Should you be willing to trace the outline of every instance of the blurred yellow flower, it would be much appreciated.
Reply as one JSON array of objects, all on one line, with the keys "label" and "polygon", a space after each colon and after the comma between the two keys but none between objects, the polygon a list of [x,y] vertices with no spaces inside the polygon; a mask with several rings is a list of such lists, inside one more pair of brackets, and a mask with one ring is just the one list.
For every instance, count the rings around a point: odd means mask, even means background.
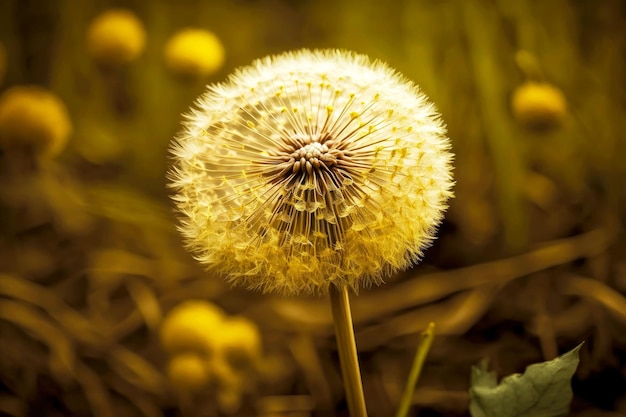
[{"label": "blurred yellow flower", "polygon": [[229,317],[221,324],[219,332],[216,336],[216,344],[217,350],[229,364],[235,368],[244,368],[260,358],[261,354],[261,336],[256,324],[252,322],[244,317]]},{"label": "blurred yellow flower", "polygon": [[42,87],[34,86],[15,86],[5,91],[0,98],[0,148],[16,147],[30,150],[39,155],[52,156],[59,154],[65,147],[72,128],[68,112],[63,102],[55,95]]},{"label": "blurred yellow flower", "polygon": [[220,326],[224,316],[223,311],[218,307],[205,301],[199,300],[188,300],[178,305],[170,311],[163,321],[160,331],[160,340],[163,348],[170,354],[176,354],[184,352],[196,352],[209,355],[215,350],[215,338],[214,333]]},{"label": "blurred yellow flower", "polygon": [[86,39],[88,53],[97,63],[114,66],[125,64],[137,58],[142,52],[144,48],[146,35],[142,23],[132,12],[122,9],[113,9],[104,12],[95,18],[91,23],[87,31]]},{"label": "blurred yellow flower", "polygon": [[164,52],[165,61],[168,68],[173,72],[182,75],[189,76],[206,77],[216,72],[222,67],[224,60],[224,49],[219,39],[212,33],[206,30],[188,28],[180,31],[173,35],[166,44]]},{"label": "blurred yellow flower", "polygon": [[414,264],[432,240],[452,192],[451,155],[445,128],[433,106],[415,85],[384,64],[362,55],[336,50],[312,51],[303,50],[265,58],[238,70],[226,82],[211,86],[187,116],[183,129],[171,147],[175,163],[169,174],[176,204],[182,216],[180,228],[188,246],[200,262],[225,275],[234,284],[287,294],[303,292],[326,292],[331,284],[354,287],[380,283],[386,275]]},{"label": "blurred yellow flower", "polygon": [[191,393],[200,391],[208,386],[211,379],[209,369],[204,359],[196,354],[190,353],[182,353],[171,358],[168,364],[166,372],[169,379],[174,389],[179,392]]},{"label": "blurred yellow flower", "polygon": [[546,129],[555,127],[561,124],[567,113],[567,105],[566,100],[563,94],[559,89],[552,85],[547,83],[527,82],[515,89],[512,96],[512,102],[511,104],[514,117],[521,123],[527,127],[534,129]]}]

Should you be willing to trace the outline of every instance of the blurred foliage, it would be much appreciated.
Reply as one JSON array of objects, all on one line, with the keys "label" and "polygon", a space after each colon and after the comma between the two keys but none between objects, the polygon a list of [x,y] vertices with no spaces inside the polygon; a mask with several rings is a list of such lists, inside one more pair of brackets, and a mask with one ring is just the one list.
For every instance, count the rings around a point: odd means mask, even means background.
[{"label": "blurred foliage", "polygon": [[[528,363],[551,359],[586,340],[574,384],[573,416],[613,416],[626,414],[626,245],[621,233],[626,211],[624,127],[626,118],[626,6],[622,0],[585,1],[425,0],[374,1],[250,0],[221,1],[59,0],[1,0],[0,5],[0,94],[14,86],[36,85],[51,90],[67,105],[74,130],[65,152],[53,160],[7,149],[0,150],[0,414],[16,416],[192,416],[221,414],[279,416],[346,415],[327,299],[283,298],[230,290],[220,278],[203,273],[181,247],[165,186],[168,143],[176,133],[181,115],[209,82],[218,82],[236,67],[265,55],[303,47],[337,47],[355,50],[385,61],[419,84],[439,108],[448,126],[455,154],[456,195],[436,242],[421,265],[392,279],[382,287],[362,291],[352,302],[370,416],[389,416],[397,406],[420,332],[433,320],[439,330],[413,399],[416,416],[466,416],[470,366],[487,356],[500,376],[523,370]],[[241,404],[216,408],[211,396],[180,400],[167,376],[168,355],[157,340],[162,319],[175,306],[191,298],[212,301],[230,315],[241,315],[256,323],[262,334],[263,354]],[[112,67],[91,61],[85,35],[96,16],[112,7],[131,10],[145,28],[145,45],[134,60]],[[163,48],[175,33],[186,28],[205,29],[216,36],[224,46],[225,62],[217,72],[186,78],[168,71]],[[548,85],[566,100],[562,107],[535,95],[521,107],[511,104],[516,90],[527,83]],[[547,108],[555,121],[538,129],[523,116]],[[195,370],[192,359],[181,367]]]}]

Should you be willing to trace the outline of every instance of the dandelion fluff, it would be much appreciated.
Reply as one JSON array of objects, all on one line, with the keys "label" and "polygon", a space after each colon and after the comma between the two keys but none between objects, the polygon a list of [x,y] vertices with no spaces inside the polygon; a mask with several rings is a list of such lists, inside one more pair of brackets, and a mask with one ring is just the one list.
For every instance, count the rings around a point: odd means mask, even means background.
[{"label": "dandelion fluff", "polygon": [[198,100],[187,116],[181,132],[170,147],[174,162],[169,175],[170,185],[175,191],[173,198],[180,214],[180,229],[188,247],[200,263],[225,276],[233,284],[283,294],[307,292],[326,293],[331,284],[356,288],[363,285],[380,284],[385,277],[416,262],[431,242],[452,192],[451,155],[445,128],[433,106],[415,85],[384,64],[362,55],[336,50],[302,50],[257,60],[251,66],[240,68],[224,83],[213,85]]}]

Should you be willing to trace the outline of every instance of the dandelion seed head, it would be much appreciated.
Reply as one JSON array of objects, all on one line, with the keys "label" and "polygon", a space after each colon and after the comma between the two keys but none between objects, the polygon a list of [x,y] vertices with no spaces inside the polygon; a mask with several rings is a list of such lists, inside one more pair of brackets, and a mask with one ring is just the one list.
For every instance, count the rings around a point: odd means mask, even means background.
[{"label": "dandelion seed head", "polygon": [[286,294],[305,292],[325,293],[331,285],[361,286],[381,283],[385,277],[416,262],[432,240],[452,192],[451,155],[443,124],[434,108],[415,85],[384,64],[354,53],[332,50],[314,51],[302,50],[265,58],[238,70],[226,82],[211,86],[187,115],[182,131],[170,147],[175,161],[169,175],[174,200],[181,215],[180,229],[189,248],[199,261],[238,285]]}]

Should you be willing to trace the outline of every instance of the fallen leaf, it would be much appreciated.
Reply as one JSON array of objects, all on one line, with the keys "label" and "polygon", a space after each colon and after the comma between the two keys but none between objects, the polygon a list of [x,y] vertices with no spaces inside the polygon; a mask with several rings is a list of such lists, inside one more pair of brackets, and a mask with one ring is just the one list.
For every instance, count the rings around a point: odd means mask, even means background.
[{"label": "fallen leaf", "polygon": [[567,415],[573,395],[570,381],[576,370],[579,362],[579,351],[582,344],[563,355],[553,360],[528,366],[523,375],[515,374],[505,377],[498,385],[495,373],[487,371],[487,362],[483,361],[472,369],[470,393],[470,414],[474,417],[554,417]]}]

